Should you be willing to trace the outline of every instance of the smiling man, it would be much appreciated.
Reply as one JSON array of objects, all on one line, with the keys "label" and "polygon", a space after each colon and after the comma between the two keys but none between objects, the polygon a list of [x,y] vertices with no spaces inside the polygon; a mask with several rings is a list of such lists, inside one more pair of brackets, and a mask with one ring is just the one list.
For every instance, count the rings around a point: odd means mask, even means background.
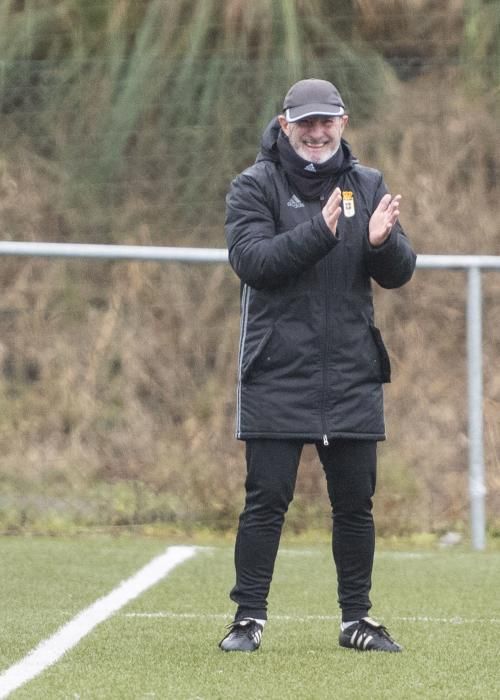
[{"label": "smiling man", "polygon": [[246,501],[240,518],[235,550],[236,581],[230,595],[237,606],[235,617],[219,647],[225,651],[254,651],[259,648],[267,615],[267,601],[285,515],[293,496],[303,444],[314,444],[324,472],[333,515],[333,554],[337,575],[337,593],[342,616],[339,645],[362,651],[402,651],[383,626],[368,616],[375,541],[372,506],[376,480],[377,442],[385,439],[382,384],[390,380],[390,360],[374,320],[372,280],[387,289],[403,286],[412,276],[417,259],[398,221],[401,197],[388,194],[381,172],[358,164],[342,135],[348,121],[344,103],[336,87],[326,80],[306,79],[292,85],[284,100],[283,111],[266,128],[257,162],[233,180],[227,199],[226,232],[230,263],[241,281],[241,328],[238,375],[236,437],[246,442]]},{"label": "smiling man", "polygon": [[[326,81],[312,80],[304,80],[292,86],[285,99],[284,106],[284,114],[278,116],[279,125],[288,139],[291,146],[300,157],[312,163],[322,163],[328,160],[336,154],[340,147],[342,134],[348,121],[343,102],[336,88]],[[310,99],[322,98],[323,104],[310,104]],[[318,88],[324,92],[321,96],[317,94]],[[310,112],[304,110],[303,105],[307,105],[307,110],[313,110]]]},{"label": "smiling man", "polygon": [[310,117],[298,120],[295,124],[288,122],[284,116],[280,115],[278,119],[281,127],[291,146],[299,156],[305,160],[318,164],[325,162],[335,155],[340,146],[343,131],[348,119],[347,115],[340,117]]}]

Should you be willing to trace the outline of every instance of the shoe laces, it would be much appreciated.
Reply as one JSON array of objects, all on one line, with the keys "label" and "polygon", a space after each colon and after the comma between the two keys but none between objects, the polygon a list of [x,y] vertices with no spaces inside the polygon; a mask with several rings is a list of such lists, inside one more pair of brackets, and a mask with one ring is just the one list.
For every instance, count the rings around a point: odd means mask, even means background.
[{"label": "shoe laces", "polygon": [[240,618],[242,619],[235,620],[226,626],[227,631],[228,629],[228,634],[233,633],[237,634],[239,636],[245,636],[254,631],[255,626],[258,630],[261,626],[252,618]]},{"label": "shoe laces", "polygon": [[370,618],[362,618],[359,623],[358,630],[363,634],[369,631],[378,635],[385,638],[394,643],[394,641],[390,635],[386,627],[383,625]]}]

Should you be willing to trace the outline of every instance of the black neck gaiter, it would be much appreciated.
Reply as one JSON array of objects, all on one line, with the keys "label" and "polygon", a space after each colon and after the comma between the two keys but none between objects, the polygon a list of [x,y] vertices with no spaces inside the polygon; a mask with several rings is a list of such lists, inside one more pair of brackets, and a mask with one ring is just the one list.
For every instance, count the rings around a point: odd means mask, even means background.
[{"label": "black neck gaiter", "polygon": [[310,200],[317,199],[332,187],[335,180],[344,168],[344,153],[341,145],[332,157],[323,163],[313,163],[302,158],[297,153],[291,145],[287,136],[280,130],[277,141],[277,145],[282,165],[292,185],[296,189],[303,199]]}]

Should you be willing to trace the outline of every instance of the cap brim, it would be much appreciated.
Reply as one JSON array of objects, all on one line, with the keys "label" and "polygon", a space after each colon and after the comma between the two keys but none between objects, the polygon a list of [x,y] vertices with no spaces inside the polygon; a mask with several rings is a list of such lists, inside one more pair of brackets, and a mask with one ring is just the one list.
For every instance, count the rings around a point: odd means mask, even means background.
[{"label": "cap brim", "polygon": [[345,114],[345,108],[339,105],[337,106],[314,104],[293,108],[289,108],[285,110],[285,117],[288,122],[293,122],[315,116],[331,116],[329,117],[341,116]]}]

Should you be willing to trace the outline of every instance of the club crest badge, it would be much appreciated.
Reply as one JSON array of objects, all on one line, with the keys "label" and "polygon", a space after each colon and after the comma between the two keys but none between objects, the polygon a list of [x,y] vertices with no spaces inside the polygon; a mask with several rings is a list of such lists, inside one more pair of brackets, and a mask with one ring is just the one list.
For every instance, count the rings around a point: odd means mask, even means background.
[{"label": "club crest badge", "polygon": [[342,191],[343,212],[345,217],[348,218],[355,216],[354,196],[352,191]]}]

